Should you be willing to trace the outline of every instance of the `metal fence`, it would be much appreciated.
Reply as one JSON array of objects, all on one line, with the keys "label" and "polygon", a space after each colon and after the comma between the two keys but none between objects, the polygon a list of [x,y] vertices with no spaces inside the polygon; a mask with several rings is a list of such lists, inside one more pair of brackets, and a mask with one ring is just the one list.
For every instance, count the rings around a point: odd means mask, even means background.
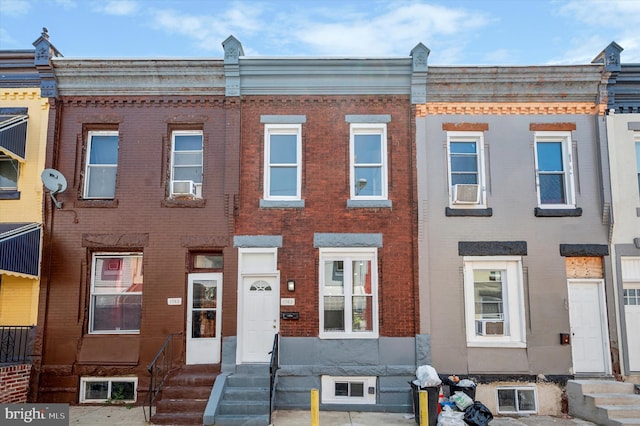
[{"label": "metal fence", "polygon": [[31,354],[33,345],[35,326],[0,326],[0,364],[22,364],[31,362]]}]

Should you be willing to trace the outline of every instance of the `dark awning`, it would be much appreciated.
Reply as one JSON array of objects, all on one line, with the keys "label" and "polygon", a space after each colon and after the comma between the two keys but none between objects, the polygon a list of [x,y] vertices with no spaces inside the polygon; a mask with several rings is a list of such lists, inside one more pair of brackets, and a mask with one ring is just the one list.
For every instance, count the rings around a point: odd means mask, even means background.
[{"label": "dark awning", "polygon": [[25,161],[26,147],[27,119],[28,119],[27,108],[0,108],[0,150],[16,160],[23,162]]},{"label": "dark awning", "polygon": [[41,225],[38,223],[0,223],[0,273],[31,278],[38,278],[40,273],[41,237]]}]

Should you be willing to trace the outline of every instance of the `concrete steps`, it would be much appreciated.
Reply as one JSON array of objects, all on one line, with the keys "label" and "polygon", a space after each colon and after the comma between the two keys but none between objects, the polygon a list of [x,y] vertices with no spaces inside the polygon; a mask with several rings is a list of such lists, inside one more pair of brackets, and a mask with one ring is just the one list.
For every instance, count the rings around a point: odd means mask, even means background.
[{"label": "concrete steps", "polygon": [[220,371],[219,365],[190,365],[183,366],[170,374],[165,385],[161,391],[160,397],[155,403],[155,412],[150,420],[152,424],[187,425],[202,425],[204,412],[211,389]]},{"label": "concrete steps", "polygon": [[604,426],[633,425],[640,426],[640,394],[636,393],[635,384],[629,383],[601,380],[570,380],[567,384],[567,394],[569,401],[569,414]]},{"label": "concrete steps", "polygon": [[227,377],[225,387],[218,405],[215,417],[215,425],[220,426],[265,426],[269,424],[269,390],[270,382],[268,365],[238,365],[235,372]]}]

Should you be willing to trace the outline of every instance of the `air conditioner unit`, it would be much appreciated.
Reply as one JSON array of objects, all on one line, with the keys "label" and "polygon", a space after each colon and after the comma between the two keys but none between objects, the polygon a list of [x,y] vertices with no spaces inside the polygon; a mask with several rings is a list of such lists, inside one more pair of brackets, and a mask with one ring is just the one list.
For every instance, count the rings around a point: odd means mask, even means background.
[{"label": "air conditioner unit", "polygon": [[196,196],[196,185],[193,181],[189,180],[178,180],[172,182],[172,195],[183,195]]},{"label": "air conditioner unit", "polygon": [[475,320],[476,326],[476,335],[484,336],[489,335],[504,335],[504,320]]},{"label": "air conditioner unit", "polygon": [[478,204],[480,196],[480,186],[477,184],[457,184],[453,186],[453,204]]}]

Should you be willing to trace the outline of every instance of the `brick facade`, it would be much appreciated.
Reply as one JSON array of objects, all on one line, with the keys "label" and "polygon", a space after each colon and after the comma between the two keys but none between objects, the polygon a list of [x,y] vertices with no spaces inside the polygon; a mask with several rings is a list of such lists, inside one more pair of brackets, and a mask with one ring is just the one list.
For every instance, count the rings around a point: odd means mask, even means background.
[{"label": "brick facade", "polygon": [[0,367],[0,404],[17,403],[26,403],[27,399],[31,369],[31,364],[20,364],[16,365],[6,366]]}]

